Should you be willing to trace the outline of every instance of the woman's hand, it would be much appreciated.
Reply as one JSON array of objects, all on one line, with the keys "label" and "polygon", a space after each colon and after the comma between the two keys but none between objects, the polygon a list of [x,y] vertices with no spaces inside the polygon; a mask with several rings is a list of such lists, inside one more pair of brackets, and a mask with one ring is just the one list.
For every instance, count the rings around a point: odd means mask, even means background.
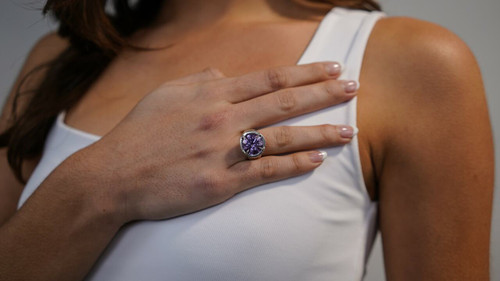
[{"label": "woman's hand", "polygon": [[109,133],[92,145],[72,155],[54,170],[18,211],[0,229],[0,275],[8,280],[82,280],[122,225],[133,220],[169,218],[196,211],[219,203],[244,190],[257,185],[305,173],[319,166],[323,155],[316,151],[296,152],[305,150],[348,143],[353,135],[348,128],[329,125],[306,127],[272,127],[259,130],[268,139],[265,155],[257,160],[247,160],[239,148],[239,138],[243,131],[250,128],[260,128],[294,116],[346,101],[354,96],[356,84],[335,80],[340,73],[339,67],[328,64],[302,65],[254,73],[234,78],[225,78],[214,69],[165,84],[147,96]]},{"label": "woman's hand", "polygon": [[323,125],[307,127],[269,127],[259,131],[266,137],[266,148],[263,158],[247,161],[239,146],[239,139],[243,131],[250,128],[260,128],[296,116],[350,100],[355,94],[356,82],[334,80],[340,75],[340,65],[333,63],[317,63],[309,65],[286,67],[248,74],[240,77],[226,78],[219,72],[213,69],[182,79],[167,83],[145,97],[117,127],[99,141],[72,157],[86,163],[87,189],[96,195],[101,204],[111,204],[111,209],[119,213],[124,222],[145,219],[165,219],[196,211],[222,202],[248,188],[305,173],[319,166],[325,155],[318,151],[296,152],[311,149],[346,144],[352,139],[354,129],[347,126]]}]

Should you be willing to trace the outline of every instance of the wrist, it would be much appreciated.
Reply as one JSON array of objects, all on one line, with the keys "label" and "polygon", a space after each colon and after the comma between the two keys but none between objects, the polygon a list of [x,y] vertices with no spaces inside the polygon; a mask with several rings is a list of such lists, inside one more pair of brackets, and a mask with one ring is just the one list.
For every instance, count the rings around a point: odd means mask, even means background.
[{"label": "wrist", "polygon": [[113,188],[113,179],[100,166],[100,161],[95,157],[92,149],[84,149],[75,153],[69,157],[59,166],[54,171],[47,179],[48,184],[55,193],[54,196],[62,201],[71,204],[72,208],[83,217],[96,222],[101,222],[111,227],[119,228],[128,221],[119,198],[119,193]]}]

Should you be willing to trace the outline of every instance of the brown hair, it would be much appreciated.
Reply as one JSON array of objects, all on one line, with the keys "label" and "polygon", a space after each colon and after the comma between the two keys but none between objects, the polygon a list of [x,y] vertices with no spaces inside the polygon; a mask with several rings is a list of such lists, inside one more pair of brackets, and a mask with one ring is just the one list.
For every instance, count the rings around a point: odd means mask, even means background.
[{"label": "brown hair", "polygon": [[[58,34],[62,37],[69,39],[70,45],[56,58],[50,62],[37,67],[25,76],[17,89],[13,104],[14,120],[8,129],[0,134],[0,147],[8,147],[7,155],[9,164],[18,179],[23,183],[22,166],[23,160],[40,156],[49,131],[58,114],[73,107],[97,79],[113,59],[119,50],[127,45],[126,38],[136,31],[152,24],[165,0],[139,0],[132,6],[128,0],[111,0],[115,12],[111,15],[106,13],[107,0],[48,0],[43,10],[44,14],[51,13],[59,22]],[[372,0],[305,0],[301,2],[366,10],[380,10],[379,4]],[[36,89],[26,90],[20,90],[27,77],[41,70],[45,70],[44,77]],[[28,104],[19,117],[15,115],[18,98],[23,95],[30,95]]]}]

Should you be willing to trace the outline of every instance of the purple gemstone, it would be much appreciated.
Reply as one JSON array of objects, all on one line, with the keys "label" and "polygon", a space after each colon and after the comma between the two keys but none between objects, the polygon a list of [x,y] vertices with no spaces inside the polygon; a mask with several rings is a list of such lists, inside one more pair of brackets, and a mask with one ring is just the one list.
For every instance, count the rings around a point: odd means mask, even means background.
[{"label": "purple gemstone", "polygon": [[249,157],[254,157],[258,156],[263,153],[263,151],[265,147],[265,141],[262,135],[258,133],[254,132],[247,132],[243,137],[241,141],[241,148],[247,153]]}]

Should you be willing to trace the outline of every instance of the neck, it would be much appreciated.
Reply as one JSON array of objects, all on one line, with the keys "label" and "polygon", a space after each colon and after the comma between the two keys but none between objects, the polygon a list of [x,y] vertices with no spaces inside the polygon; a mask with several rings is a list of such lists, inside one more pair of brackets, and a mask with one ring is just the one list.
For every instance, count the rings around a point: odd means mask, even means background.
[{"label": "neck", "polygon": [[174,25],[187,28],[212,26],[216,24],[225,23],[248,23],[269,22],[286,21],[292,19],[317,19],[324,15],[325,11],[331,8],[331,5],[306,5],[300,4],[298,0],[166,0],[159,17],[159,24],[168,22],[169,25]]}]

